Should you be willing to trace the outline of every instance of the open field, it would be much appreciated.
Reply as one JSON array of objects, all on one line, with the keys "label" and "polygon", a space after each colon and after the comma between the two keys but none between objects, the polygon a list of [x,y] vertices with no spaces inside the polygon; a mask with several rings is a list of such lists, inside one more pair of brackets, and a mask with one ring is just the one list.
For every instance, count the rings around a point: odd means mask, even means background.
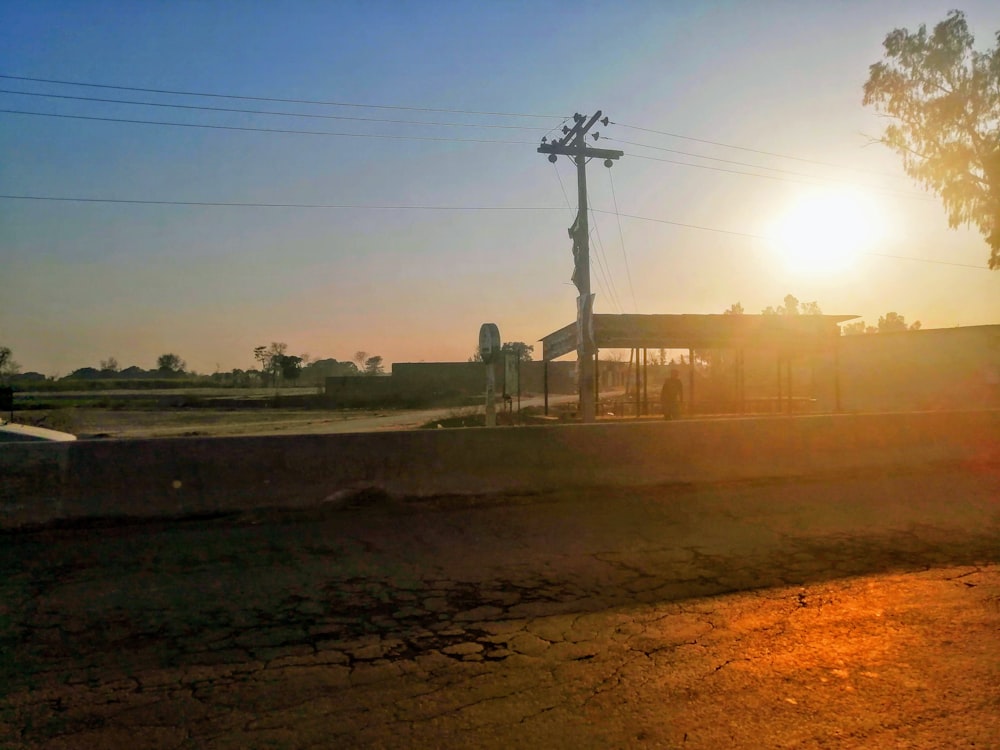
[{"label": "open field", "polygon": [[383,421],[392,414],[388,428],[416,427],[423,423],[421,412],[394,413],[386,411],[365,411],[361,410],[339,411],[270,408],[238,409],[106,409],[89,407],[24,412],[24,422],[38,424],[74,433],[81,438],[127,438],[288,434],[315,434],[359,430],[372,426],[372,420]]},{"label": "open field", "polygon": [[[483,412],[483,406],[450,406],[420,409],[364,409],[290,408],[268,403],[274,398],[274,390],[192,389],[181,391],[133,391],[92,393],[72,392],[58,395],[71,405],[60,405],[58,398],[50,404],[53,408],[26,409],[15,412],[15,421],[70,432],[82,439],[120,439],[166,437],[197,437],[344,433],[418,428],[439,421],[445,426],[456,426]],[[213,407],[169,406],[155,403],[157,399],[188,398],[193,396],[212,401]],[[316,389],[282,389],[281,399],[316,397]],[[532,396],[521,399],[525,414],[539,412],[543,397]],[[574,402],[576,396],[549,396],[552,407]],[[226,399],[239,400],[239,404],[228,408],[224,403]],[[112,408],[99,403],[116,400]],[[47,404],[51,401],[50,395],[44,395]]]}]

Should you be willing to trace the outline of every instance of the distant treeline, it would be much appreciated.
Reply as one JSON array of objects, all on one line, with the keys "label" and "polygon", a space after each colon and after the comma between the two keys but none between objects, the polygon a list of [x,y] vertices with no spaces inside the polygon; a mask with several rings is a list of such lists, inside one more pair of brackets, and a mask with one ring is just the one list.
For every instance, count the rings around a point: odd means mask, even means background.
[{"label": "distant treeline", "polygon": [[[28,372],[9,375],[6,380],[20,390],[30,389],[47,390],[105,390],[124,389],[137,390],[173,388],[222,387],[245,388],[273,386],[274,380],[270,373],[252,369],[245,370],[237,369],[205,375],[181,371],[160,369],[145,370],[135,365],[121,370],[86,367],[80,368],[63,377],[50,378],[39,372]],[[303,386],[322,385],[327,377],[362,375],[357,366],[352,362],[340,362],[334,359],[321,359],[300,367],[295,374],[294,379],[290,378],[281,384]]]}]

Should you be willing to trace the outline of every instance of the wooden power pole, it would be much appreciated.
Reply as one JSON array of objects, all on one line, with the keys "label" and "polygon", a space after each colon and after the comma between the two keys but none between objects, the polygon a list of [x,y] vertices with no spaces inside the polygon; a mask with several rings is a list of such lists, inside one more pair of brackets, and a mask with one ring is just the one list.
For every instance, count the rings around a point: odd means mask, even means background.
[{"label": "wooden power pole", "polygon": [[[569,235],[573,242],[574,268],[572,279],[579,292],[577,303],[577,345],[580,410],[582,422],[592,422],[596,420],[595,397],[595,360],[596,344],[593,325],[593,308],[594,296],[591,292],[590,277],[588,205],[587,199],[586,170],[587,161],[592,158],[602,158],[606,167],[611,167],[614,161],[624,155],[622,151],[587,147],[584,138],[597,121],[608,126],[608,118],[601,119],[602,112],[598,110],[589,120],[584,115],[574,114],[574,127],[563,127],[563,138],[547,142],[545,138],[536,151],[549,155],[549,161],[555,163],[560,155],[570,156],[576,165],[578,181],[578,212],[575,220],[569,230]],[[599,134],[595,133],[591,136],[596,140]]]}]

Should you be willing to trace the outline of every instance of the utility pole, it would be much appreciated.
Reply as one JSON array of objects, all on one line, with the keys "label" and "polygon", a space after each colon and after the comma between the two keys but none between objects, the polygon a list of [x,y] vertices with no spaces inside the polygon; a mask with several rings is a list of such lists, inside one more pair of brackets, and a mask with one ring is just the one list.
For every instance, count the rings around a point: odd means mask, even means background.
[{"label": "utility pole", "polygon": [[[547,143],[544,137],[537,151],[548,155],[549,162],[555,163],[560,155],[570,156],[576,165],[578,181],[578,212],[575,220],[569,230],[569,235],[573,242],[574,268],[572,279],[579,292],[577,303],[577,345],[580,410],[582,422],[592,422],[596,420],[595,397],[595,360],[596,344],[593,325],[593,308],[594,298],[590,285],[589,228],[586,177],[586,162],[592,158],[603,158],[605,166],[609,168],[623,155],[622,151],[592,148],[587,146],[584,139],[595,123],[609,124],[608,117],[601,119],[602,112],[598,110],[589,120],[585,116],[578,113],[574,115],[574,128],[563,126],[563,137]],[[600,135],[596,132],[591,135],[596,141]]]}]

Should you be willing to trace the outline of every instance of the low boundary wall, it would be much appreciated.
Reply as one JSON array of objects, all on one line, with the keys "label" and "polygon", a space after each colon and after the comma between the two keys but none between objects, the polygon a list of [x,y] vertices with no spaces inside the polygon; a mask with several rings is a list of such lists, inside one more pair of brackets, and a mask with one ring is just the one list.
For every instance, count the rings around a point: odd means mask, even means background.
[{"label": "low boundary wall", "polygon": [[272,507],[299,508],[338,500],[354,491],[377,489],[394,495],[415,496],[533,492],[589,486],[623,487],[678,482],[705,482],[802,476],[894,466],[963,462],[995,467],[1000,464],[1000,411],[815,416],[425,431],[295,436],[85,441],[56,444],[9,444],[0,449],[0,527],[11,528],[85,518],[126,517],[172,517]]}]

